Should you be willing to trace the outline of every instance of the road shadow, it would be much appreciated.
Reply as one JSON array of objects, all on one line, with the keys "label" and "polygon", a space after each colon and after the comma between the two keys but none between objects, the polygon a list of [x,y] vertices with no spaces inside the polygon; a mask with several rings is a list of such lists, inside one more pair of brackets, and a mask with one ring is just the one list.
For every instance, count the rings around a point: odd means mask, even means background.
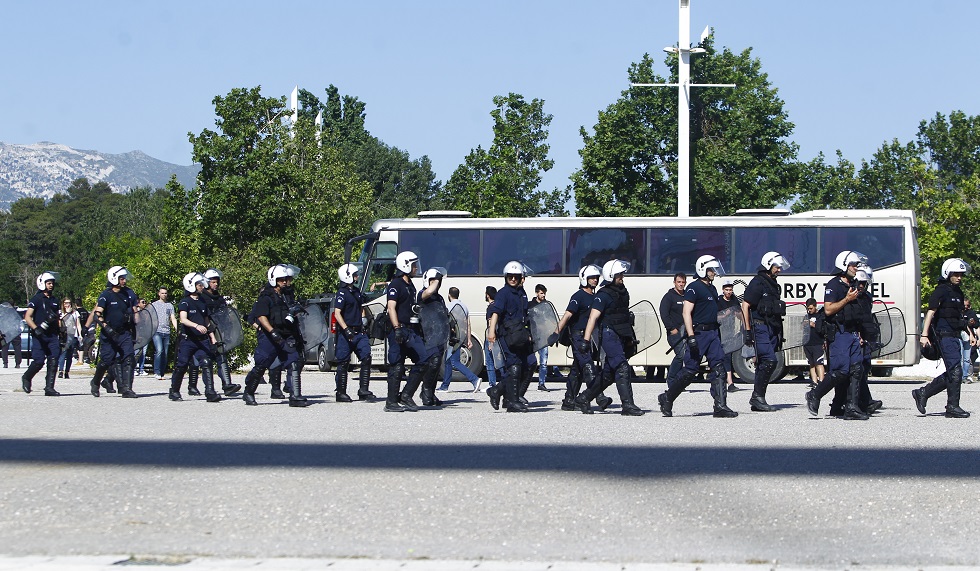
[{"label": "road shadow", "polygon": [[551,471],[637,478],[660,478],[697,475],[730,475],[895,476],[955,478],[980,476],[980,449],[911,450],[892,448],[865,449],[853,448],[634,446],[602,446],[530,444],[439,444],[271,443],[213,442],[14,438],[0,440],[0,463],[25,463],[78,465],[151,466],[166,468],[221,468],[294,467],[298,468]]}]

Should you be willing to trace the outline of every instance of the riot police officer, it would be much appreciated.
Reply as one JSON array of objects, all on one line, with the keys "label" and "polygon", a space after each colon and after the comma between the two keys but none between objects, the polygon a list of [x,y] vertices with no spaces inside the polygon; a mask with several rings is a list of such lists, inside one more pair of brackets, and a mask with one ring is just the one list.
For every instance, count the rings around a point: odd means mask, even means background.
[{"label": "riot police officer", "polygon": [[24,320],[34,338],[31,353],[31,363],[22,377],[22,387],[25,393],[31,393],[32,379],[44,365],[47,358],[44,396],[57,396],[61,395],[55,389],[55,380],[57,373],[57,363],[61,352],[59,335],[60,331],[60,318],[57,297],[52,294],[58,274],[46,271],[36,277],[37,292],[30,300],[24,316]]},{"label": "riot police officer", "polygon": [[[125,267],[116,265],[110,268],[107,273],[107,287],[100,295],[93,311],[94,319],[101,325],[100,340],[100,362],[106,368],[111,369],[122,398],[137,398],[136,393],[132,391],[132,383],[135,364],[133,335],[134,315],[139,301],[133,290],[126,286],[129,274]],[[99,396],[99,385],[94,375],[91,387],[93,396]]]},{"label": "riot police officer", "polygon": [[371,344],[362,326],[363,304],[367,299],[357,286],[359,270],[354,264],[347,263],[338,268],[338,275],[341,285],[335,297],[334,306],[334,318],[337,325],[336,348],[335,355],[338,362],[335,379],[337,402],[353,402],[347,393],[348,371],[351,354],[356,353],[360,363],[358,400],[371,400],[375,396],[369,389],[371,358]]},{"label": "riot police officer", "polygon": [[210,312],[202,294],[205,288],[206,279],[201,273],[192,272],[185,275],[182,281],[185,293],[178,305],[179,322],[182,329],[179,340],[176,361],[172,376],[169,397],[171,401],[181,401],[180,387],[185,373],[194,359],[198,364],[205,389],[205,394],[207,402],[219,402],[221,398],[214,389],[212,362],[214,351],[210,336]]},{"label": "riot police officer", "polygon": [[[857,300],[861,318],[860,332],[862,351],[862,372],[858,400],[859,408],[864,412],[870,414],[881,408],[882,401],[872,399],[868,380],[870,376],[873,346],[879,345],[880,335],[880,327],[874,316],[873,309],[874,302],[870,287],[873,282],[873,272],[870,266],[859,265],[855,277],[855,281],[859,294]],[[839,383],[835,388],[835,394],[831,404],[830,412],[831,416],[843,416],[847,394],[846,387]]]},{"label": "riot police officer", "polygon": [[600,334],[600,344],[605,354],[603,369],[602,380],[594,382],[586,391],[575,399],[576,407],[586,414],[592,414],[590,403],[608,383],[615,382],[622,404],[621,414],[625,416],[641,416],[645,413],[634,404],[628,359],[636,352],[636,341],[629,309],[629,293],[624,283],[625,273],[630,269],[630,264],[623,260],[615,259],[605,263],[602,269],[603,286],[598,292],[592,302],[588,321],[582,339],[586,347],[591,346],[593,334]]},{"label": "riot police officer", "polygon": [[505,285],[499,289],[492,307],[487,336],[488,344],[499,343],[500,352],[503,357],[503,380],[487,390],[491,405],[495,410],[499,409],[501,398],[505,401],[506,412],[528,412],[527,403],[521,399],[520,391],[522,386],[528,386],[537,364],[530,333],[528,313],[528,298],[522,284],[529,271],[525,265],[517,260],[506,263],[504,270]]},{"label": "riot police officer", "polygon": [[300,271],[297,267],[279,263],[267,272],[269,287],[261,294],[253,307],[252,313],[259,325],[257,346],[254,355],[255,365],[246,377],[243,399],[247,405],[257,405],[255,393],[264,373],[278,358],[286,374],[286,381],[290,390],[289,407],[305,407],[311,404],[301,393],[301,366],[299,355],[302,350],[302,339],[299,332],[297,316],[301,308],[296,305],[293,296],[293,281]]},{"label": "riot police officer", "polygon": [[[220,284],[224,273],[214,268],[209,268],[202,274],[207,283],[200,295],[200,299],[207,305],[209,317],[217,311],[227,306],[228,302],[220,292]],[[231,382],[230,368],[224,353],[215,352],[212,363],[221,382],[222,391],[226,396],[230,396],[240,391],[242,386]],[[191,363],[189,370],[189,374],[198,368]],[[188,392],[190,393],[191,381],[189,381]],[[196,386],[196,375],[193,380]]]},{"label": "riot police officer", "polygon": [[[445,267],[434,267],[427,270],[422,277],[426,288],[418,293],[418,303],[420,323],[426,353],[420,357],[424,365],[421,370],[421,387],[420,398],[423,405],[439,407],[443,404],[435,395],[435,390],[444,368],[442,362],[446,352],[449,334],[449,316],[445,301],[439,292],[443,280],[448,274]],[[415,368],[403,393],[403,398],[406,392],[411,396],[419,381],[412,379]]]},{"label": "riot police officer", "polygon": [[781,350],[781,343],[783,328],[782,320],[786,313],[786,304],[780,298],[780,290],[777,280],[779,274],[790,267],[790,263],[779,252],[771,251],[763,255],[757,272],[746,288],[741,307],[745,328],[744,343],[748,346],[754,346],[757,360],[753,392],[749,402],[752,411],[761,412],[770,412],[776,409],[766,402],[767,387],[777,364],[776,352]]},{"label": "riot police officer", "polygon": [[828,372],[815,388],[805,394],[806,405],[810,414],[816,416],[819,410],[820,399],[838,384],[847,386],[847,395],[843,418],[850,420],[866,420],[870,417],[861,410],[859,402],[863,355],[860,336],[862,316],[856,279],[858,268],[868,263],[867,257],[859,252],[847,250],[839,253],[835,261],[838,272],[825,286],[824,311],[830,326],[827,330],[829,361]]},{"label": "riot police officer", "polygon": [[594,378],[592,346],[584,341],[584,333],[589,320],[591,306],[602,271],[598,266],[588,265],[581,268],[578,272],[580,287],[571,297],[557,328],[559,333],[567,326],[574,360],[566,381],[566,392],[561,405],[561,411],[576,411],[575,399],[579,395],[583,382],[587,387],[592,384]]},{"label": "riot police officer", "polygon": [[[412,279],[419,271],[419,258],[414,252],[406,251],[397,254],[395,264],[395,274],[386,287],[386,309],[391,329],[387,336],[389,368],[387,374],[388,393],[384,410],[388,412],[418,411],[418,407],[412,398],[420,383],[425,364],[422,359],[426,353],[423,341],[419,334],[419,323],[416,304],[419,296]],[[411,357],[415,363],[403,391],[399,390],[407,356]]]},{"label": "riot police officer", "polygon": [[727,405],[726,374],[724,366],[724,352],[722,348],[719,330],[717,301],[718,293],[712,282],[717,277],[725,275],[722,264],[715,256],[703,255],[696,262],[696,273],[699,278],[691,282],[685,291],[683,316],[688,353],[685,358],[684,367],[678,377],[658,399],[663,416],[672,417],[672,405],[676,399],[696,377],[702,358],[706,358],[712,371],[711,384],[714,401],[713,416],[721,418],[737,417],[738,413],[730,409]]},{"label": "riot police officer", "polygon": [[970,345],[977,346],[977,340],[971,329],[966,326],[964,296],[961,287],[962,279],[972,268],[960,258],[951,258],[944,261],[941,270],[941,279],[930,298],[920,342],[924,349],[933,345],[929,337],[930,327],[934,327],[941,355],[947,371],[921,388],[911,391],[919,413],[925,414],[928,399],[942,391],[947,390],[947,404],[944,416],[951,418],[967,418],[971,414],[960,407],[960,398],[962,378],[961,332],[967,331]]}]

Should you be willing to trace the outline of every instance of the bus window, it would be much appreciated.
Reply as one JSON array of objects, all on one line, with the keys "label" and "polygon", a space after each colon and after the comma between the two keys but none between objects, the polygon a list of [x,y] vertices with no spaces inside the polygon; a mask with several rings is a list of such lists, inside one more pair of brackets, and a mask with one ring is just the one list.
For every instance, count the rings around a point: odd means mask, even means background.
[{"label": "bus window", "polygon": [[650,274],[672,275],[680,271],[690,275],[694,274],[696,260],[703,255],[713,255],[721,261],[727,271],[730,271],[731,231],[723,228],[664,228],[662,229],[650,229]]},{"label": "bus window", "polygon": [[367,298],[371,301],[385,294],[385,287],[394,275],[395,269],[395,264],[393,259],[384,259],[382,260],[372,260],[369,267],[369,271],[364,272],[365,280],[361,288]]},{"label": "bus window", "polygon": [[631,265],[630,274],[646,274],[646,250],[643,229],[621,229],[605,228],[603,229],[569,229],[568,243],[567,266],[569,273],[574,273],[583,266],[592,264],[602,267],[608,260],[619,259],[628,261]]},{"label": "bus window", "polygon": [[433,266],[441,266],[446,268],[450,276],[459,275],[478,275],[478,256],[480,240],[480,230],[440,230],[400,230],[399,235],[399,251],[412,251],[418,255],[421,262],[420,273]]},{"label": "bus window", "polygon": [[483,230],[483,249],[482,274],[487,275],[500,276],[507,261],[519,260],[529,267],[536,274],[562,274],[563,242],[563,231],[559,229],[534,230],[529,229]]},{"label": "bus window", "polygon": [[751,275],[756,273],[763,255],[770,251],[777,251],[789,261],[791,267],[784,273],[791,274],[810,274],[817,273],[817,228],[735,228],[733,240],[734,246],[734,263],[732,268],[725,268],[732,273]]},{"label": "bus window", "polygon": [[874,269],[906,262],[904,258],[904,232],[902,227],[837,227],[821,229],[820,248],[820,273],[832,273],[836,271],[835,265],[836,257],[841,251],[852,250],[860,252],[868,256],[870,264]]}]

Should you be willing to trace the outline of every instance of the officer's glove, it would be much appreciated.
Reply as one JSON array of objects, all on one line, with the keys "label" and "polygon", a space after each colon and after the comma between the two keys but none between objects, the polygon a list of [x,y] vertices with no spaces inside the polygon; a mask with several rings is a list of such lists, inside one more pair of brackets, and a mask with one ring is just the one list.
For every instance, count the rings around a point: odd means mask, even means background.
[{"label": "officer's glove", "polygon": [[408,330],[405,326],[401,325],[394,330],[394,336],[396,343],[401,344],[405,343],[409,339]]},{"label": "officer's glove", "polygon": [[755,341],[754,338],[754,329],[750,329],[745,331],[744,338],[744,345],[749,347],[753,346]]},{"label": "officer's glove", "polygon": [[274,329],[268,334],[271,340],[276,343],[281,343],[283,340],[283,336],[278,330]]},{"label": "officer's glove", "polygon": [[37,327],[42,331],[40,332],[46,333],[48,330],[49,326],[48,322],[43,322]]},{"label": "officer's glove", "polygon": [[575,349],[580,353],[589,353],[590,349],[590,341],[583,338],[578,338],[578,336],[575,340]]},{"label": "officer's glove", "polygon": [[698,353],[698,345],[696,337],[689,337],[687,340],[688,347],[691,353]]},{"label": "officer's glove", "polygon": [[348,327],[343,331],[343,332],[348,342],[353,342],[354,339],[356,335],[356,333],[352,328]]},{"label": "officer's glove", "polygon": [[117,334],[116,330],[112,326],[105,322],[102,326],[102,332],[110,338],[114,338]]}]

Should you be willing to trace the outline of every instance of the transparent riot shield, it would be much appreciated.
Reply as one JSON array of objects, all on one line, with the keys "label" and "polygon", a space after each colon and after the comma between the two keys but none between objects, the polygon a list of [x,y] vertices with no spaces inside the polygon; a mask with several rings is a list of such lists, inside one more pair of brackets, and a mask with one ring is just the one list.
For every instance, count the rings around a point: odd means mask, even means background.
[{"label": "transparent riot shield", "polygon": [[743,317],[739,307],[730,307],[718,312],[717,317],[719,325],[719,331],[723,352],[726,354],[732,353],[740,349],[744,344],[744,330]]},{"label": "transparent riot shield", "polygon": [[156,331],[158,326],[158,317],[155,309],[148,307],[135,313],[133,318],[134,332],[134,349],[138,351],[148,345]]},{"label": "transparent riot shield", "polygon": [[[493,367],[500,370],[504,365],[504,357],[500,348],[499,342],[490,343],[485,337],[484,346],[490,348],[490,353],[493,363],[491,364],[487,364],[488,367]],[[487,333],[490,331],[487,328]]]},{"label": "transparent riot shield", "polygon": [[663,328],[659,317],[652,303],[646,300],[642,300],[630,307],[630,311],[636,338],[636,347],[635,352],[640,353],[658,342],[661,338],[663,334]]},{"label": "transparent riot shield", "polygon": [[311,348],[316,347],[326,341],[330,331],[326,321],[324,313],[319,305],[314,303],[305,305],[303,311],[297,315],[299,322],[299,329],[303,339],[306,348]]},{"label": "transparent riot shield", "polygon": [[7,303],[4,303],[0,305],[0,346],[5,346],[19,336],[21,331],[21,323],[22,319],[16,309]]},{"label": "transparent riot shield", "polygon": [[217,309],[210,317],[214,330],[214,336],[217,342],[216,349],[219,353],[227,353],[238,347],[243,342],[243,335],[242,320],[239,314],[235,308],[226,305]]},{"label": "transparent riot shield", "polygon": [[900,309],[886,306],[884,303],[876,301],[873,307],[873,314],[879,335],[877,341],[872,341],[872,358],[879,358],[902,351],[905,347],[907,340],[905,318]]},{"label": "transparent riot shield", "polygon": [[545,347],[555,344],[558,336],[556,332],[558,321],[557,311],[551,302],[545,301],[531,308],[528,313],[529,317],[533,349],[536,352]]},{"label": "transparent riot shield", "polygon": [[449,313],[450,323],[450,338],[449,342],[453,353],[466,343],[470,333],[468,327],[468,317],[462,305],[456,303]]},{"label": "transparent riot shield", "polygon": [[783,330],[782,332],[783,342],[780,350],[786,350],[801,347],[806,343],[810,335],[809,318],[804,305],[797,304],[795,305],[788,305],[786,309],[786,314],[782,319]]},{"label": "transparent riot shield", "polygon": [[390,322],[384,305],[380,303],[372,303],[363,306],[365,331],[369,338],[372,345],[379,345],[384,343],[390,326]]},{"label": "transparent riot shield", "polygon": [[450,320],[448,310],[443,302],[438,300],[421,303],[419,310],[419,320],[422,330],[424,338],[425,346],[428,350],[447,347],[450,336]]}]

